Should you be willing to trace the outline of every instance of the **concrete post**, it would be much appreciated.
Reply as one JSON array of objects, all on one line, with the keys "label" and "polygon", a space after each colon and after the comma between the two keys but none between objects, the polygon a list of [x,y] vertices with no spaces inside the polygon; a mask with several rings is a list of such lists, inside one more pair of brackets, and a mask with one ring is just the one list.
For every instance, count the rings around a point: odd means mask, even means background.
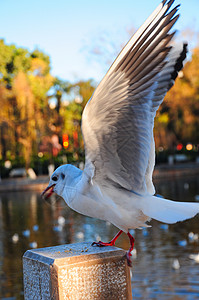
[{"label": "concrete post", "polygon": [[78,243],[45,248],[39,249],[29,250],[24,254],[23,261],[24,285],[24,292],[25,300],[55,299],[63,300],[67,299],[74,300],[123,300],[132,300],[130,273],[127,263],[124,250],[114,247],[92,247],[90,243]]}]

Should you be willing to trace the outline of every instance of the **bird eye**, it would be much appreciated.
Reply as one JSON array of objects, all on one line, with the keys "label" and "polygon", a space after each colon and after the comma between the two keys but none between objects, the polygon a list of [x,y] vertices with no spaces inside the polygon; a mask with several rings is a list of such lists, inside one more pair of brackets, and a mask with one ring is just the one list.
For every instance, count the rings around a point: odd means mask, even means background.
[{"label": "bird eye", "polygon": [[58,179],[58,177],[57,176],[53,176],[52,179],[53,181],[57,181]]},{"label": "bird eye", "polygon": [[65,178],[65,174],[63,173],[61,173],[61,178],[64,179]]}]

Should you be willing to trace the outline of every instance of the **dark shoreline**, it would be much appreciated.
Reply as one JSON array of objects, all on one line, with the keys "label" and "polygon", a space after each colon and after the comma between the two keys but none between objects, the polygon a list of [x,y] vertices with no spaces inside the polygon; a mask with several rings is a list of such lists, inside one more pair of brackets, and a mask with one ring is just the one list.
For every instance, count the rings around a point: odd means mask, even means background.
[{"label": "dark shoreline", "polygon": [[153,175],[153,179],[156,180],[161,179],[159,180],[165,179],[169,179],[181,177],[192,176],[199,174],[199,163],[193,162],[184,163],[180,163],[171,165],[167,164],[161,164],[156,166]]},{"label": "dark shoreline", "polygon": [[2,179],[0,183],[0,193],[3,192],[8,192],[27,191],[35,191],[40,192],[44,190],[47,187],[49,179],[49,176],[39,176],[35,179],[25,178],[14,178]]},{"label": "dark shoreline", "polygon": [[[40,192],[44,190],[48,184],[49,178],[49,176],[39,176],[35,179],[25,178],[16,178],[2,179],[0,183],[0,193],[3,192],[30,191],[35,191]],[[193,162],[189,163],[180,163],[172,165],[165,164],[161,164],[156,166],[154,171],[153,176],[154,181],[166,179],[181,178],[179,177],[193,176],[199,174],[199,163],[196,163]]]}]

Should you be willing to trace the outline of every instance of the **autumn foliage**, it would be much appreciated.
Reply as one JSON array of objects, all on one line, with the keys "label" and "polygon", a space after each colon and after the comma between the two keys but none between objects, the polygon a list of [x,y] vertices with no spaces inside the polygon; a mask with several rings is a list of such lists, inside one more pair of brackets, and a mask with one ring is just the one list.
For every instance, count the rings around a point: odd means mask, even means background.
[{"label": "autumn foliage", "polygon": [[162,146],[165,149],[171,149],[181,142],[184,145],[191,143],[195,145],[199,145],[199,48],[194,48],[191,59],[185,63],[184,69],[180,72],[175,84],[172,88],[167,94],[164,101],[161,106],[157,114],[157,117],[155,121],[155,133],[156,145],[157,149]]},{"label": "autumn foliage", "polygon": [[[12,161],[15,165],[34,166],[33,162],[37,159],[45,156],[48,157],[48,163],[53,161],[58,158],[62,158],[62,162],[66,162],[66,155],[69,160],[77,161],[83,158],[83,142],[81,132],[81,115],[84,107],[94,91],[95,85],[92,80],[86,81],[81,81],[74,84],[52,76],[50,70],[50,60],[49,56],[38,50],[31,52],[23,48],[19,48],[14,45],[6,45],[3,40],[0,40],[0,156],[1,166],[7,160]],[[157,114],[154,131],[157,149],[172,150],[179,144],[183,146],[190,142],[194,145],[199,145],[199,48],[194,48],[191,59],[187,61],[183,69],[180,73],[173,88],[168,93]],[[68,142],[67,147],[63,147],[63,136],[68,135]]]}]

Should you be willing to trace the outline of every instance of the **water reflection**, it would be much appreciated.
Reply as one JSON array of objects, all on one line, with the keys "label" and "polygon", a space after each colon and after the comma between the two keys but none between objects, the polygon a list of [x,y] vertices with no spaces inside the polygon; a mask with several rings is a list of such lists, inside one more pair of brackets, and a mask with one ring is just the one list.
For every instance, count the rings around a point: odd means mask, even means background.
[{"label": "water reflection", "polygon": [[[40,199],[40,195],[32,192],[15,193],[10,193],[0,194],[0,299],[23,299],[22,256],[26,250],[36,246],[40,248],[59,244],[98,240],[108,241],[118,230],[109,223],[86,217],[76,213],[69,209],[61,199],[52,198],[53,206]],[[199,265],[188,257],[192,254],[197,254],[199,251],[199,242],[196,235],[194,240],[193,235],[188,236],[189,233],[199,234],[198,217],[193,219],[182,223],[168,226],[164,226],[156,221],[152,222],[153,227],[144,231],[136,230],[134,234],[136,241],[137,256],[134,260],[132,281],[133,291],[133,299],[199,299]],[[168,198],[175,199],[180,199],[183,201],[194,201],[195,195],[199,195],[199,176],[176,180],[164,181],[156,182],[156,187],[157,193],[161,194]],[[123,234],[116,245],[128,250],[129,245],[128,238]],[[179,262],[178,269],[175,265],[175,259]]]}]

